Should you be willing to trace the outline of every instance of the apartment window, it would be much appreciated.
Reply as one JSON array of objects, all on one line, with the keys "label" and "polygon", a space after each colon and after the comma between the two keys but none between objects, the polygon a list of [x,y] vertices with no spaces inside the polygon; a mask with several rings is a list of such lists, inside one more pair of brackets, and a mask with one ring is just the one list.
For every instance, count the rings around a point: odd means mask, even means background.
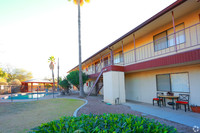
[{"label": "apartment window", "polygon": [[[175,45],[175,41],[174,34],[173,34],[174,32],[173,28],[171,28],[158,34],[153,37],[154,41],[154,47],[155,51],[157,51],[162,50]],[[176,35],[176,42],[177,46],[179,44],[185,43],[185,31],[183,30],[184,28],[184,23],[182,23],[180,24],[176,26],[175,25]]]},{"label": "apartment window", "polygon": [[178,73],[174,74],[164,74],[158,75],[156,76],[157,88],[158,91],[175,92],[189,92],[189,86],[188,73]]},{"label": "apartment window", "polygon": [[114,64],[117,64],[123,61],[122,51],[118,52],[118,53],[114,55]]},{"label": "apartment window", "polygon": [[157,34],[159,35],[154,36],[154,45],[155,51],[158,51],[164,49],[168,47],[167,44],[168,46],[167,41],[167,33],[165,30],[164,32]]}]

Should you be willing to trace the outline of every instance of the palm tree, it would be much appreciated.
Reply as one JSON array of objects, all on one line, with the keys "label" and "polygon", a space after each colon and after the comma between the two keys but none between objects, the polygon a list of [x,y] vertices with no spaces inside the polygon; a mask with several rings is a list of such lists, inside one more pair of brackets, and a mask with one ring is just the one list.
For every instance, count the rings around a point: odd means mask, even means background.
[{"label": "palm tree", "polygon": [[52,74],[53,84],[53,98],[54,96],[54,90],[55,86],[54,75],[54,71],[55,57],[54,56],[50,56],[48,60],[48,62],[50,62],[49,68],[52,70]]},{"label": "palm tree", "polygon": [[[78,5],[78,35],[79,49],[79,80],[80,92],[79,96],[80,94],[80,97],[85,97],[84,89],[83,88],[82,73],[82,68],[81,53],[81,30],[80,15],[80,5],[81,7],[84,3],[84,1],[82,0],[73,0],[76,5]],[[89,3],[91,1],[89,0],[85,0],[85,2]],[[70,1],[72,0],[68,0]]]}]

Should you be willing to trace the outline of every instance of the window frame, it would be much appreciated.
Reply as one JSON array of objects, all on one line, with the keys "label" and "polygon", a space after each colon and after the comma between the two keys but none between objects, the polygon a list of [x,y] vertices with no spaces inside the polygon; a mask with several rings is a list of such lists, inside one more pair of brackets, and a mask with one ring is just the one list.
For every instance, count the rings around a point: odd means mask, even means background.
[{"label": "window frame", "polygon": [[[121,64],[119,63],[123,62],[123,55],[122,51],[118,51],[120,52],[115,53],[113,57],[114,58],[113,61],[114,64]],[[117,54],[119,57],[120,58],[115,58],[116,56]],[[115,60],[119,60],[119,62],[115,62]]]},{"label": "window frame", "polygon": [[[154,51],[157,52],[162,50],[168,48],[175,46],[175,45],[169,46],[169,36],[174,34],[174,32],[170,34],[169,35],[168,31],[174,28],[172,27],[170,28],[165,30],[153,36],[153,39]],[[155,43],[156,42],[155,37],[163,33],[166,32],[166,36],[164,37],[163,38],[167,38],[166,39],[167,47],[159,50],[156,50]],[[176,28],[177,27],[181,25],[183,25],[183,29],[179,30],[178,29],[179,32],[178,33],[182,31],[184,32],[184,42],[176,44],[177,45],[179,45],[185,43],[186,43],[186,38],[185,34],[186,36],[185,32],[184,28],[185,30],[185,25],[183,21],[182,23],[175,25],[175,30]],[[163,39],[161,38],[160,38],[157,40],[161,39]],[[177,30],[176,33],[177,34]],[[177,39],[177,36],[176,37]],[[177,43],[177,40],[176,41]]]},{"label": "window frame", "polygon": [[167,35],[168,37],[167,30],[166,30],[164,31],[163,31],[153,36],[153,37],[154,51],[156,52],[164,49],[156,50],[155,43],[157,40],[155,40],[155,37],[159,35],[164,33],[165,31],[166,35],[167,36],[157,39],[159,40],[165,38],[166,38],[167,43],[166,41],[167,45],[167,47],[163,49],[169,48],[168,47],[168,39]]},{"label": "window frame", "polygon": [[[180,93],[190,93],[190,83],[189,72],[179,72],[175,73],[171,73],[161,74],[157,74],[156,77],[156,90],[162,92],[167,92]],[[189,91],[188,92],[178,91],[172,91],[172,86],[171,75],[174,74],[182,74],[183,73],[187,73],[188,77],[188,86],[189,90],[188,88]],[[157,76],[160,75],[169,75],[170,87],[170,89],[171,90],[167,91],[158,90],[158,83]]]}]

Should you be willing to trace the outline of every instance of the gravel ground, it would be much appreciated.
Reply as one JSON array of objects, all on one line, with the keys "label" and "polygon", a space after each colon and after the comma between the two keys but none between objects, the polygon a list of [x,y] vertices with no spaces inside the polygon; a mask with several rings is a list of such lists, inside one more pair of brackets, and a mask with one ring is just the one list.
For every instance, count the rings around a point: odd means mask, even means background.
[{"label": "gravel ground", "polygon": [[[139,112],[129,109],[131,108],[125,105],[108,105],[101,101],[104,99],[100,96],[90,96],[84,99],[88,100],[88,104],[81,108],[78,112],[77,116],[80,116],[82,114],[90,114],[90,113],[98,115],[100,114],[107,113],[118,113],[131,114],[139,116],[143,115],[141,114],[143,113]],[[158,121],[163,124],[169,125],[174,127],[179,131],[177,132],[189,133],[193,133],[193,131],[191,127],[181,124],[171,121],[165,119],[161,119],[161,118],[149,115],[147,115],[143,116],[152,119],[156,119],[154,120]]]}]

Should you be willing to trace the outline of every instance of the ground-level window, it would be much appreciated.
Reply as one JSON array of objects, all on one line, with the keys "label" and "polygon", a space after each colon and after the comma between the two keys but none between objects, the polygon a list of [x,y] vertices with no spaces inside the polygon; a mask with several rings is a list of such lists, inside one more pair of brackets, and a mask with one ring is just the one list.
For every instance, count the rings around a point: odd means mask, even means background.
[{"label": "ground-level window", "polygon": [[177,73],[173,74],[164,74],[156,75],[157,89],[158,91],[162,91],[177,92],[189,92],[189,80],[188,73]]},{"label": "ground-level window", "polygon": [[[154,43],[154,50],[157,51],[162,50],[175,45],[175,38],[173,32],[174,34],[174,30],[175,29],[171,28],[158,34],[153,37]],[[185,38],[184,23],[182,23],[180,24],[175,26],[176,36],[176,42],[177,46],[179,44],[185,43]]]}]

